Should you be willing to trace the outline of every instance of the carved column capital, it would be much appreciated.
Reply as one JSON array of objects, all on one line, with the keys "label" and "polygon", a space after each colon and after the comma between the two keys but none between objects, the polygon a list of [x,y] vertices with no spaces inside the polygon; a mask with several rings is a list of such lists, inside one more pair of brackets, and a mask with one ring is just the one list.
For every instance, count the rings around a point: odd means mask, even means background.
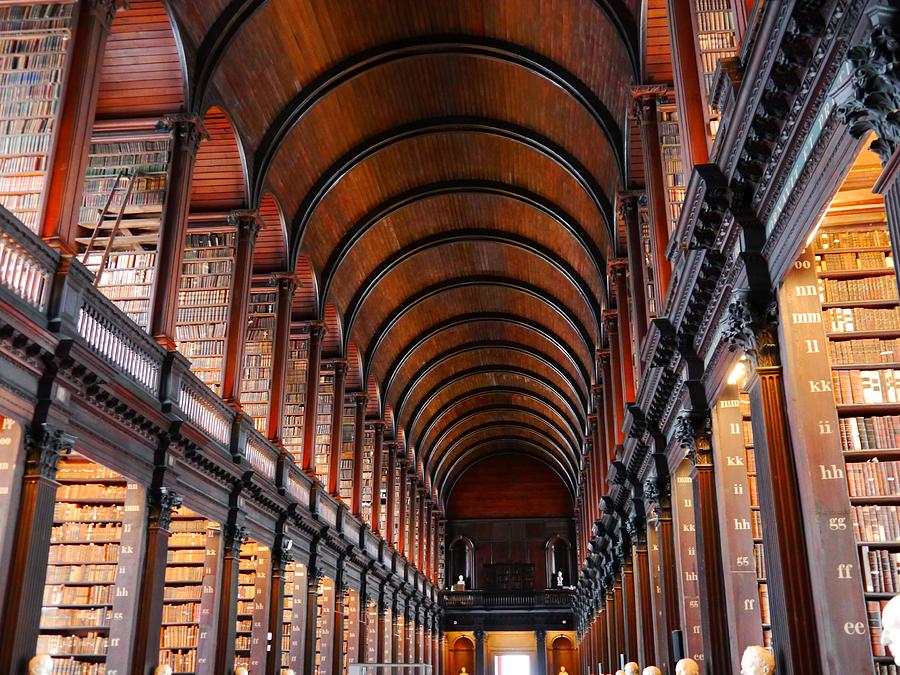
[{"label": "carved column capital", "polygon": [[243,526],[231,523],[225,525],[223,542],[226,551],[230,552],[236,557],[240,555],[240,550],[242,545],[248,538],[248,530]]},{"label": "carved column capital", "polygon": [[105,29],[109,30],[116,13],[121,8],[125,5],[124,0],[87,0],[85,3],[87,11],[97,19]]},{"label": "carved column capital", "polygon": [[270,278],[269,285],[275,288],[280,292],[283,292],[293,296],[296,291],[300,286],[300,282],[295,275],[288,273],[273,273]]},{"label": "carved column capital", "polygon": [[780,365],[777,330],[778,324],[777,303],[773,300],[762,303],[755,299],[749,289],[733,292],[724,323],[723,336],[731,351],[743,351],[756,367],[768,367]]},{"label": "carved column capital", "polygon": [[182,149],[192,155],[196,153],[202,140],[210,139],[209,133],[201,117],[192,113],[175,113],[164,116],[158,127],[171,131],[175,140]]},{"label": "carved column capital", "polygon": [[313,322],[309,322],[308,327],[309,334],[311,339],[320,339],[324,337],[327,332],[327,326],[322,322],[317,321]]},{"label": "carved column capital", "polygon": [[164,487],[160,487],[156,489],[151,489],[148,494],[149,512],[149,519],[150,525],[165,530],[169,530],[172,517],[175,511],[182,506],[183,500],[182,496],[170,488]]},{"label": "carved column capital", "polygon": [[839,106],[838,111],[841,121],[850,126],[849,132],[855,138],[861,138],[873,131],[878,137],[869,147],[886,163],[900,146],[900,65],[900,10],[891,2],[871,8],[868,12],[873,28],[866,41],[848,50],[848,59],[854,68],[851,99]]},{"label": "carved column capital", "polygon": [[355,392],[349,395],[358,409],[361,407],[364,409],[368,403],[369,399],[368,394],[364,392]]},{"label": "carved column capital", "polygon": [[257,212],[253,210],[232,210],[228,216],[228,224],[236,228],[238,238],[242,241],[246,241],[254,246],[261,228],[261,223]]},{"label": "carved column capital", "polygon": [[59,462],[62,456],[72,451],[76,441],[75,437],[59,429],[55,429],[46,423],[26,427],[25,432],[26,459],[25,468],[25,475],[55,480]]},{"label": "carved column capital", "polygon": [[601,321],[605,330],[609,333],[617,333],[618,329],[618,310],[613,309],[602,310]]},{"label": "carved column capital", "polygon": [[685,450],[686,456],[691,462],[693,466],[709,465],[713,463],[711,436],[711,418],[707,412],[699,414],[695,411],[684,411],[675,421],[675,437],[681,448]]}]

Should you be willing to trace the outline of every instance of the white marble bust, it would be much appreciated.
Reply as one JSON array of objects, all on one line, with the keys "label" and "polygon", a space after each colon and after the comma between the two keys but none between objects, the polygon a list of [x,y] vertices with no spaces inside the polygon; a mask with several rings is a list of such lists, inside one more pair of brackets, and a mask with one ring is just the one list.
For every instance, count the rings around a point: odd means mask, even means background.
[{"label": "white marble bust", "polygon": [[616,675],[626,675],[625,671],[620,669],[616,671]]},{"label": "white marble bust", "polygon": [[900,594],[891,599],[883,609],[881,618],[882,628],[881,643],[885,648],[889,650],[891,656],[893,656],[895,665],[900,666]]},{"label": "white marble bust", "polygon": [[744,652],[741,662],[741,675],[771,675],[775,673],[775,662],[774,655],[768,650],[761,646],[748,646]]},{"label": "white marble bust", "polygon": [[166,664],[159,664],[154,671],[154,675],[172,675],[173,671],[172,667]]},{"label": "white marble bust", "polygon": [[45,653],[43,654],[39,654],[30,659],[28,666],[28,671],[29,675],[50,675],[53,669],[53,662],[51,656]]},{"label": "white marble bust", "polygon": [[248,669],[242,666],[241,667],[237,667],[235,670],[235,675],[249,675],[249,673]]},{"label": "white marble bust", "polygon": [[662,675],[661,671],[658,667],[654,666],[647,666],[643,671],[642,675]]},{"label": "white marble bust", "polygon": [[693,658],[683,658],[676,665],[676,675],[700,675],[700,670],[699,665]]}]

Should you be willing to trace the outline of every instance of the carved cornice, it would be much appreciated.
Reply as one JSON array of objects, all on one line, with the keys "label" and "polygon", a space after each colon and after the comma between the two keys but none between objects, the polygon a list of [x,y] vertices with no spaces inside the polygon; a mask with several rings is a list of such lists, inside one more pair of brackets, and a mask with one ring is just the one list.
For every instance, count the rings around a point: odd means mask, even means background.
[{"label": "carved cornice", "polygon": [[850,125],[849,133],[855,138],[861,138],[873,131],[877,137],[870,147],[885,164],[900,147],[900,10],[895,5],[881,5],[868,10],[873,26],[872,32],[864,42],[851,48],[847,56],[854,68],[852,81],[853,99],[840,106],[838,113],[843,123]]}]

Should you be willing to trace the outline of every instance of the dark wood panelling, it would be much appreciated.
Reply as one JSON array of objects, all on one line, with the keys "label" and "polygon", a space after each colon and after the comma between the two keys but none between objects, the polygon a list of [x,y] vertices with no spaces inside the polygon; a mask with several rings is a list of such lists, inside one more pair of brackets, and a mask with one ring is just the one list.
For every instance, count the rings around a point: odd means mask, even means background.
[{"label": "dark wood panelling", "polygon": [[263,225],[258,236],[254,252],[254,271],[258,273],[286,271],[286,231],[280,208],[274,196],[267,193],[260,202],[258,212]]},{"label": "dark wood panelling", "polygon": [[244,169],[238,142],[231,124],[225,112],[219,108],[214,107],[209,110],[204,118],[204,124],[210,137],[201,141],[196,159],[190,200],[192,212],[218,212],[246,208],[247,204]]},{"label": "dark wood panelling", "polygon": [[181,60],[173,27],[161,0],[130,0],[127,9],[120,10],[114,19],[103,62],[96,114],[99,119],[110,118],[158,116],[184,109],[184,83]]}]

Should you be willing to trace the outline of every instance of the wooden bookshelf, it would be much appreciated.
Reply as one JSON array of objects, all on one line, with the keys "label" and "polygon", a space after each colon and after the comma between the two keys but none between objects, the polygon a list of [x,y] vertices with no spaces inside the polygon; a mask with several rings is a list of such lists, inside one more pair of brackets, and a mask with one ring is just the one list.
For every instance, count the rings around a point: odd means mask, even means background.
[{"label": "wooden bookshelf", "polygon": [[674,103],[666,103],[660,102],[658,106],[658,123],[662,168],[666,193],[666,214],[670,233],[674,231],[680,215],[686,192],[686,182],[682,162],[680,139],[680,130],[677,109]]},{"label": "wooden bookshelf", "polygon": [[759,501],[756,465],[756,455],[751,421],[749,396],[742,392],[740,398],[742,421],[742,433],[745,446],[745,465],[750,506],[751,534],[753,541],[753,556],[755,573],[758,585],[759,605],[759,610],[763,636],[763,645],[772,648],[772,639],[771,620],[765,560],[765,550],[763,542],[761,511]]},{"label": "wooden bookshelf", "polygon": [[353,483],[355,432],[356,423],[355,414],[355,402],[345,399],[342,422],[342,440],[339,467],[338,485],[340,498],[347,504],[351,504]]},{"label": "wooden bookshelf", "polygon": [[283,444],[296,462],[302,462],[303,444],[303,432],[306,401],[307,376],[309,352],[309,340],[307,335],[293,335],[289,342],[289,348],[283,419]]},{"label": "wooden bookshelf", "polygon": [[217,394],[221,395],[224,373],[224,353],[229,314],[229,306],[235,251],[235,232],[223,230],[203,233],[191,232],[186,236],[176,320],[176,340],[178,350],[190,360],[192,371]]},{"label": "wooden bookshelf", "polygon": [[379,532],[386,537],[388,518],[388,500],[389,470],[390,466],[389,461],[389,451],[387,443],[382,443],[382,451],[381,474],[378,482],[377,493],[379,501]]},{"label": "wooden bookshelf", "polygon": [[39,232],[47,181],[49,158],[52,152],[71,37],[73,10],[73,3],[23,3],[19,5],[0,5],[0,131],[0,203],[34,232]]},{"label": "wooden bookshelf", "polygon": [[272,382],[273,349],[276,321],[277,292],[269,289],[251,290],[248,314],[247,338],[245,344],[244,368],[241,386],[241,405],[245,413],[252,417],[256,429],[264,436],[268,436],[269,411]]},{"label": "wooden bookshelf", "polygon": [[306,565],[296,562],[290,562],[286,567],[284,579],[284,595],[283,618],[281,638],[282,642],[281,669],[281,675],[286,675],[289,669],[297,672],[301,672],[303,661],[303,653],[306,612],[306,588],[307,580]]},{"label": "wooden bookshelf", "polygon": [[699,662],[703,661],[703,640],[701,624],[701,609],[699,591],[699,574],[697,552],[695,515],[693,503],[693,491],[690,464],[686,459],[675,472],[672,485],[672,497],[673,515],[676,522],[676,538],[675,545],[679,551],[678,560],[679,587],[682,604],[683,628],[686,654]]},{"label": "wooden bookshelf", "polygon": [[327,485],[330,466],[331,439],[333,410],[334,386],[334,377],[333,373],[324,372],[320,374],[318,397],[316,404],[316,426],[314,438],[314,472],[319,481]]},{"label": "wooden bookshelf", "polygon": [[94,273],[96,286],[136,323],[144,329],[148,328],[151,296],[155,273],[157,248],[162,210],[165,201],[171,146],[170,134],[159,132],[129,133],[108,132],[96,135],[90,144],[88,166],[79,214],[77,243],[81,261]]},{"label": "wooden bookshelf", "polygon": [[395,534],[395,538],[398,542],[402,540],[402,534],[400,528],[401,519],[400,516],[403,506],[400,502],[401,489],[400,488],[401,476],[400,463],[398,460],[395,464],[393,502],[394,506],[393,523],[393,531]]},{"label": "wooden bookshelf", "polygon": [[365,659],[367,663],[378,663],[377,653],[378,647],[377,637],[378,633],[378,606],[376,600],[369,600],[366,605],[365,613],[366,619],[366,650]]},{"label": "wooden bookshelf", "polygon": [[374,487],[374,475],[375,429],[367,425],[364,429],[363,448],[362,458],[360,504],[360,513],[363,523],[368,524],[370,528],[375,528],[372,519],[372,510]]},{"label": "wooden bookshelf", "polygon": [[215,630],[217,580],[222,548],[221,526],[182,506],[173,516],[166,565],[162,626],[160,636],[160,663],[171,666],[174,672],[184,674],[208,671],[214,661],[210,646]]},{"label": "wooden bookshelf", "polygon": [[314,661],[314,675],[330,675],[332,666],[335,598],[335,583],[333,579],[322,576],[319,581],[317,587],[317,601]]},{"label": "wooden bookshelf", "polygon": [[718,113],[713,110],[709,104],[709,97],[718,63],[721,59],[736,56],[738,47],[732,4],[732,0],[693,0],[695,41],[703,84],[703,91],[707,104],[707,114],[709,121],[709,132],[711,137],[715,137],[718,129]]},{"label": "wooden bookshelf", "polygon": [[37,650],[52,655],[54,672],[100,675],[110,670],[128,671],[131,639],[130,626],[134,618],[134,599],[138,591],[140,563],[139,553],[144,521],[144,490],[137,484],[128,482],[125,477],[77,454],[73,454],[61,460],[57,476],[60,486],[57,491]]},{"label": "wooden bookshelf", "polygon": [[235,631],[235,668],[244,667],[251,672],[257,672],[264,667],[268,649],[267,638],[268,623],[269,575],[271,568],[271,552],[270,548],[249,539],[241,545],[239,571],[237,609]]},{"label": "wooden bookshelf", "polygon": [[[880,613],[890,595],[900,589],[900,464],[892,450],[900,446],[900,369],[892,367],[900,360],[900,333],[897,310],[891,303],[897,299],[897,287],[888,231],[882,226],[870,225],[864,228],[822,228],[814,242],[815,265],[826,330],[841,334],[842,340],[828,340],[828,355],[832,370],[832,386],[837,413],[854,537],[857,543],[862,573],[863,590],[877,672],[886,674],[888,665],[877,663],[886,653],[880,643]],[[873,328],[882,334],[878,337],[868,337],[863,331]],[[845,303],[846,310],[833,309],[836,302]],[[880,301],[885,301],[883,306],[872,307]],[[854,330],[858,327],[863,329],[862,335]]]}]

